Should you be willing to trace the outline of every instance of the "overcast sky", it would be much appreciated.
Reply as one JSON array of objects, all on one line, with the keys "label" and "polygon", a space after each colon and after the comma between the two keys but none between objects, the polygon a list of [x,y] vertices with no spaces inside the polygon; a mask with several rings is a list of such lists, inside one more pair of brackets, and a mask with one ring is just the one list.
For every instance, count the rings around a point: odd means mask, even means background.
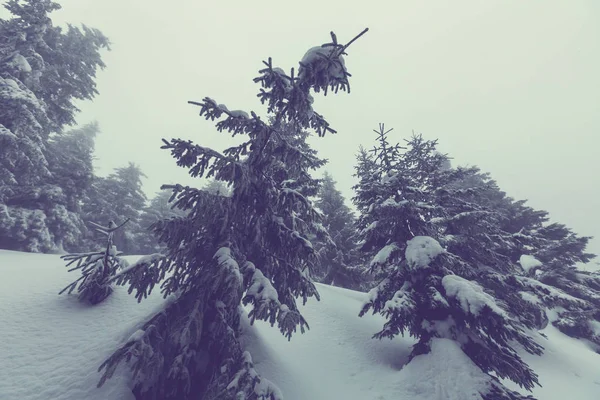
[{"label": "overcast sky", "polygon": [[64,9],[54,14],[55,22],[83,23],[100,29],[113,41],[112,51],[103,55],[108,68],[98,75],[99,98],[83,105],[79,123],[98,120],[102,129],[96,148],[98,173],[105,174],[129,161],[139,164],[147,175],[145,190],[152,195],[162,183],[192,183],[165,150],[160,150],[161,138],[182,137],[220,150],[232,142],[225,135],[217,133],[209,123],[197,116],[198,109],[185,103],[209,96],[233,109],[263,110],[255,96],[259,87],[251,81],[268,56],[286,70],[295,66],[308,48],[329,41],[329,31],[334,30],[341,41],[346,41],[368,26],[371,31],[350,47],[346,63],[352,77],[352,93],[316,98],[315,107],[340,133],[311,141],[323,156],[330,160],[328,167],[346,197],[352,196],[354,154],[360,144],[370,147],[374,137],[372,130],[381,121],[394,128],[390,139],[400,141],[414,130],[429,138],[439,138],[441,150],[454,158],[453,164],[477,165],[491,174],[511,197],[529,199],[531,206],[548,210],[555,221],[566,223],[582,235],[598,235],[589,249],[600,254],[600,157],[600,4],[597,0],[407,1],[235,1],[59,0]]}]

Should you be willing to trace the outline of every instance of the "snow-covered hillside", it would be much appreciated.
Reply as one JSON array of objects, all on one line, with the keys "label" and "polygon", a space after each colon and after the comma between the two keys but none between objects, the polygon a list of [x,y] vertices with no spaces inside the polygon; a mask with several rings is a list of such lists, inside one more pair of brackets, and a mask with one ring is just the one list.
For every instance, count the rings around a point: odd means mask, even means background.
[{"label": "snow-covered hillside", "polygon": [[[77,276],[68,273],[58,256],[0,251],[0,400],[72,400],[76,399],[107,400],[133,399],[128,387],[128,375],[126,369],[97,390],[98,366],[123,341],[127,340],[141,322],[162,306],[164,300],[157,292],[140,304],[121,287],[110,298],[95,307],[86,307],[79,304],[75,296],[57,295],[58,291]],[[410,338],[378,341],[370,338],[381,326],[383,321],[379,316],[356,317],[367,295],[342,289],[319,285],[322,301],[311,300],[301,310],[310,324],[310,331],[304,335],[296,334],[289,343],[276,329],[259,322],[253,327],[245,324],[244,342],[253,357],[257,371],[280,387],[286,400],[328,400],[333,399],[356,400],[450,400],[476,399],[476,390],[481,381],[481,374],[453,343],[442,339],[434,342],[432,354],[415,358],[408,367],[402,369],[413,342]],[[546,353],[541,357],[524,354],[524,358],[540,376],[543,387],[535,390],[534,395],[541,400],[592,400],[600,398],[600,355],[593,352],[583,343],[565,336],[551,326],[544,330]]]}]

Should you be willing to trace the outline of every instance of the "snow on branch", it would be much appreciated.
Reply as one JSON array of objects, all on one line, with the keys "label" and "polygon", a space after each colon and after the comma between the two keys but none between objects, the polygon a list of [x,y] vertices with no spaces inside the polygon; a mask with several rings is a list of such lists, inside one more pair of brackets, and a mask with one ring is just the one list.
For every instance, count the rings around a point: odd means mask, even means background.
[{"label": "snow on branch", "polygon": [[112,221],[105,227],[98,224],[92,223],[96,230],[107,236],[107,242],[105,250],[99,252],[77,253],[63,255],[61,258],[67,262],[66,266],[68,267],[77,262],[77,265],[69,270],[69,272],[80,269],[82,273],[80,277],[60,291],[59,294],[66,292],[70,295],[76,288],[79,294],[79,300],[83,302],[87,302],[93,305],[102,301],[112,293],[113,289],[111,285],[113,277],[119,269],[127,265],[127,261],[118,256],[121,254],[113,243],[113,236],[114,232],[124,226],[130,220],[128,219],[118,226]]},{"label": "snow on branch", "polygon": [[477,317],[485,307],[489,308],[494,313],[503,317],[507,316],[506,312],[498,306],[493,297],[484,291],[482,287],[474,281],[470,281],[456,275],[447,275],[442,278],[442,284],[446,292],[447,296],[457,299],[465,312]]},{"label": "snow on branch", "polygon": [[427,268],[432,261],[440,254],[444,252],[444,250],[436,240],[428,236],[416,236],[407,242],[407,247],[405,251],[405,256],[409,266],[412,268]]},{"label": "snow on branch", "polygon": [[[279,388],[265,378],[261,377],[255,369],[251,355],[248,351],[244,351],[242,355],[242,367],[234,376],[231,382],[227,385],[226,390],[231,393],[235,393],[236,400],[248,400],[252,399],[261,400],[283,400],[283,396]],[[249,399],[248,392],[252,394]]]},{"label": "snow on branch", "polygon": [[240,271],[239,266],[236,260],[232,256],[230,247],[221,247],[216,252],[213,257],[217,262],[220,267],[224,267],[227,271],[229,276],[231,276],[240,283],[242,282],[242,277]]},{"label": "snow on branch", "polygon": [[390,258],[396,254],[400,250],[399,246],[395,243],[392,243],[385,246],[381,249],[378,252],[373,258],[370,263],[370,267],[373,268],[378,266],[382,266],[388,263]]}]

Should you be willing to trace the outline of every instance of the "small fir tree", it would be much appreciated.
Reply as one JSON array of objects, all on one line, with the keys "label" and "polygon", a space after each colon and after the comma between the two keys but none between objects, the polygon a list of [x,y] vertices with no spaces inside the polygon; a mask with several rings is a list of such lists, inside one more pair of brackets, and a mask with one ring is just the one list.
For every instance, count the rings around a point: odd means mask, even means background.
[{"label": "small fir tree", "polygon": [[105,249],[101,251],[85,253],[74,253],[61,256],[67,263],[67,267],[76,263],[75,267],[69,269],[69,272],[77,270],[81,270],[81,277],[76,280],[64,288],[59,294],[66,292],[70,295],[76,288],[78,293],[78,297],[80,301],[94,305],[100,303],[105,299],[113,292],[113,288],[111,284],[111,278],[116,274],[118,270],[127,266],[126,260],[120,257],[121,254],[117,249],[113,242],[113,236],[116,231],[124,226],[129,221],[127,220],[118,226],[111,220],[106,227],[96,224],[92,224],[96,227],[96,231],[106,236],[107,243]]}]

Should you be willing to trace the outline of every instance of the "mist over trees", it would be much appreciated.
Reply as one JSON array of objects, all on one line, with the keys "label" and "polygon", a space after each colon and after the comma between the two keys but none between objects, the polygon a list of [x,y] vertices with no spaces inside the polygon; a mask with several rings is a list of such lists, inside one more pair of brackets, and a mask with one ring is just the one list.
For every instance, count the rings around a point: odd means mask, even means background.
[{"label": "mist over trees", "polygon": [[[75,100],[92,100],[97,93],[94,77],[97,70],[105,67],[100,55],[101,49],[109,49],[109,40],[99,31],[91,28],[70,26],[65,30],[52,24],[49,14],[60,7],[56,2],[35,0],[24,1],[10,0],[3,6],[12,14],[12,18],[0,21],[0,247],[18,250],[41,252],[55,251],[71,246],[83,229],[81,220],[77,213],[76,197],[81,194],[73,193],[62,175],[70,157],[65,154],[58,154],[60,145],[64,143],[72,152],[75,138],[63,133],[64,128],[74,124],[77,110]],[[52,136],[65,134],[65,139]]]},{"label": "mist over trees", "polygon": [[[369,300],[356,314],[377,313],[386,319],[373,340],[410,334],[416,341],[407,363],[421,355],[432,354],[440,343],[450,343],[478,367],[485,378],[482,399],[532,399],[506,387],[504,378],[529,391],[539,384],[536,372],[518,355],[521,350],[538,356],[545,350],[533,333],[551,324],[565,334],[584,341],[600,353],[600,274],[578,269],[596,256],[585,251],[591,237],[580,236],[564,224],[552,221],[547,211],[537,210],[503,192],[491,176],[476,167],[452,166],[449,155],[438,152],[438,142],[416,133],[401,143],[394,143],[381,123],[371,149],[359,148],[353,172],[357,182],[348,204],[330,172],[316,178],[327,163],[307,141],[311,135],[325,136],[336,132],[313,107],[314,95],[340,95],[351,90],[345,58],[349,46],[368,30],[342,45],[332,31],[330,42],[307,50],[297,67],[286,72],[267,58],[254,81],[260,86],[257,96],[269,115],[265,120],[254,113],[230,109],[209,97],[188,103],[199,108],[201,117],[215,124],[215,131],[242,138],[239,144],[219,151],[182,139],[164,140],[163,148],[200,183],[195,187],[176,184],[165,185],[149,199],[144,191],[145,174],[139,165],[129,162],[100,177],[93,168],[95,138],[102,133],[98,122],[76,126],[77,101],[96,98],[96,72],[105,67],[101,57],[111,42],[96,28],[53,25],[50,14],[61,7],[52,0],[9,0],[5,5],[12,18],[0,21],[0,249],[48,253],[68,253],[62,257],[79,275],[62,292],[76,292],[83,303],[95,305],[107,299],[117,286],[124,286],[140,302],[158,287],[168,301],[166,307],[142,322],[136,335],[120,344],[101,366],[101,386],[125,364],[131,369],[132,391],[138,399],[283,399],[276,383],[261,377],[241,339],[241,319],[265,321],[289,339],[310,329],[296,301],[319,297],[318,283],[369,292]],[[123,255],[143,256],[130,266]]]},{"label": "mist over trees", "polygon": [[367,288],[371,282],[367,268],[361,268],[362,259],[358,251],[358,242],[355,229],[356,220],[354,214],[346,204],[343,195],[335,186],[335,181],[329,173],[325,172],[315,200],[315,205],[322,215],[321,223],[328,235],[321,239],[315,235],[313,239],[318,260],[313,271],[313,276],[316,281],[326,284],[334,285],[352,289],[360,289]]}]

